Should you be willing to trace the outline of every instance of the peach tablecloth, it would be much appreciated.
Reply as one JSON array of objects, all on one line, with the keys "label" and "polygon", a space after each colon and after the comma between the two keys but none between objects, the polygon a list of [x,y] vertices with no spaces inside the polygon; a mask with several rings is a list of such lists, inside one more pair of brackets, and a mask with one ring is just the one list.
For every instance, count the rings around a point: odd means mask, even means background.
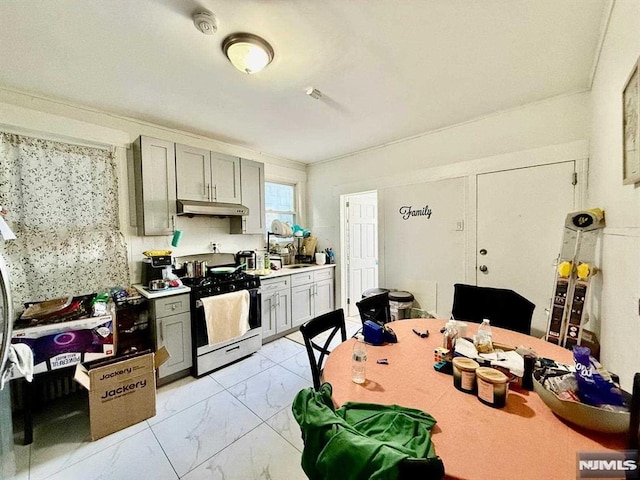
[{"label": "peach tablecloth", "polygon": [[[514,388],[510,389],[505,408],[497,409],[484,405],[474,396],[455,389],[452,376],[434,371],[434,349],[441,344],[442,336],[439,332],[445,321],[434,319],[410,319],[389,323],[398,336],[398,343],[378,347],[367,345],[367,381],[360,386],[351,381],[351,357],[354,339],[349,340],[336,347],[329,356],[324,368],[323,379],[333,385],[333,401],[337,407],[348,401],[394,404],[421,409],[435,417],[437,424],[433,431],[433,439],[437,453],[443,460],[448,478],[485,479],[571,479],[577,476],[577,452],[625,449],[625,436],[592,432],[566,423],[551,412],[536,393]],[[573,363],[572,352],[536,338],[496,327],[492,328],[494,341],[509,345],[531,347],[538,355],[567,363]],[[412,333],[412,328],[422,331],[428,329],[431,335],[424,339]],[[475,334],[477,324],[469,324],[468,336]],[[389,365],[375,363],[380,358],[388,358]]]}]

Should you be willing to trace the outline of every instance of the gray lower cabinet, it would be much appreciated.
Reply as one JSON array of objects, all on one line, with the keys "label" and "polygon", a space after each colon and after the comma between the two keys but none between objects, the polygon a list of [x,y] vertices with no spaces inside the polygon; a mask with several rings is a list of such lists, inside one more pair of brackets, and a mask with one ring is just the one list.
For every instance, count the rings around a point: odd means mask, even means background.
[{"label": "gray lower cabinet", "polygon": [[318,316],[333,310],[335,309],[334,288],[334,268],[326,268],[328,269],[314,271],[315,292],[314,297],[314,316]]},{"label": "gray lower cabinet", "polygon": [[275,278],[262,280],[260,289],[262,300],[262,310],[261,314],[263,341],[278,334],[291,329],[291,301],[290,276],[283,276]]},{"label": "gray lower cabinet", "polygon": [[187,375],[192,365],[190,298],[188,293],[179,295],[158,298],[151,301],[151,316],[155,331],[156,349],[165,346],[170,355],[168,361],[159,367],[157,374],[159,383],[162,383],[161,379],[181,372]]},{"label": "gray lower cabinet", "polygon": [[298,327],[303,323],[315,317],[328,312],[334,309],[334,293],[333,268],[324,268],[326,269],[315,270],[298,273],[291,275],[291,298],[292,320],[292,327]]}]

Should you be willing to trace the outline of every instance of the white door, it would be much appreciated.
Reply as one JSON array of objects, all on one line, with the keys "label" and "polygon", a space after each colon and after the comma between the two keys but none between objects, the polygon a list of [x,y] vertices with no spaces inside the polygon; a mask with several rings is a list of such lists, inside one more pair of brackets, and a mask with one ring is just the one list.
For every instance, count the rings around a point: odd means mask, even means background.
[{"label": "white door", "polygon": [[377,191],[345,196],[346,246],[347,254],[346,258],[347,298],[347,316],[359,315],[356,304],[365,290],[378,287],[378,242],[377,227],[378,223]]},{"label": "white door", "polygon": [[512,289],[536,304],[532,321],[532,334],[539,334],[545,331],[555,275],[555,265],[561,245],[564,221],[567,214],[576,210],[574,177],[575,161],[477,175],[477,226],[476,281],[478,286],[483,286]]}]

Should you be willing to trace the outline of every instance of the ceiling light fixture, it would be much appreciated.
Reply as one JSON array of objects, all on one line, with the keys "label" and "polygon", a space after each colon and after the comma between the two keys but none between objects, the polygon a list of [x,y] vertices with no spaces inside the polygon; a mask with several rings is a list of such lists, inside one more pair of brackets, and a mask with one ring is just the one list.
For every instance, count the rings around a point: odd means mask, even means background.
[{"label": "ceiling light fixture", "polygon": [[235,33],[226,37],[222,44],[222,49],[225,54],[234,67],[243,72],[249,74],[257,73],[267,66],[273,60],[274,52],[270,44],[262,38],[252,34],[246,33]]}]

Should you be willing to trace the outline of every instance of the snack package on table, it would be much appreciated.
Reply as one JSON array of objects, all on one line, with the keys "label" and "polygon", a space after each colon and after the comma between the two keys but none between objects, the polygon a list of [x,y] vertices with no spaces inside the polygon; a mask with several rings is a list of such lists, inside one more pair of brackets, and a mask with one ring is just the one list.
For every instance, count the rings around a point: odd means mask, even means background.
[{"label": "snack package on table", "polygon": [[578,384],[578,395],[582,402],[586,404],[598,407],[603,405],[624,406],[625,402],[621,391],[611,380],[610,374],[602,368],[599,362],[590,355],[590,348],[582,346],[574,346],[573,350],[576,372],[576,377]]}]

